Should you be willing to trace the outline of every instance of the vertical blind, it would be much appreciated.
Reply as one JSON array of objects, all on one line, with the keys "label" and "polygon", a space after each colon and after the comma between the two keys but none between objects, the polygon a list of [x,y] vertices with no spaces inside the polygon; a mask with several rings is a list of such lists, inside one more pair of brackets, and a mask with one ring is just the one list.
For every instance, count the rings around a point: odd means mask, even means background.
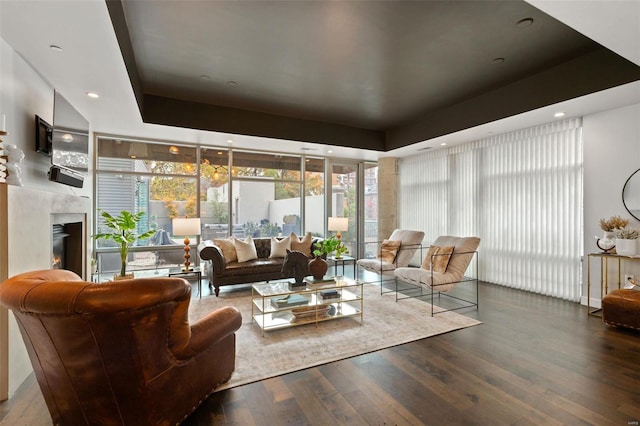
[{"label": "vertical blind", "polygon": [[570,119],[489,138],[404,159],[400,163],[400,200],[399,215],[401,228],[424,230],[427,242],[435,240],[439,235],[476,236],[481,238],[478,270],[480,279],[502,285],[575,301],[580,299],[582,240],[582,146],[581,119]]}]

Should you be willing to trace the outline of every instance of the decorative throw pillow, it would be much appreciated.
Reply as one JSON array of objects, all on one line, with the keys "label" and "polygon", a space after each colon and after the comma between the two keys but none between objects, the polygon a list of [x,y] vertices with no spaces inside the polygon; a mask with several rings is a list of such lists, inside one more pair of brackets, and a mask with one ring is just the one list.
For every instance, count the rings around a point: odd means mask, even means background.
[{"label": "decorative throw pillow", "polygon": [[282,258],[286,256],[286,251],[291,249],[291,238],[292,237],[288,236],[280,240],[274,237],[271,237],[271,248],[269,258]]},{"label": "decorative throw pillow", "polygon": [[218,246],[221,250],[224,257],[226,263],[233,262],[238,260],[236,249],[233,240],[228,238],[229,239],[213,239],[214,244]]},{"label": "decorative throw pillow", "polygon": [[236,238],[233,239],[238,258],[238,262],[245,262],[251,260],[257,259],[257,251],[253,240],[251,236],[247,236],[244,241],[240,240]]},{"label": "decorative throw pillow", "polygon": [[309,231],[301,240],[293,231],[290,235],[291,242],[290,245],[292,251],[299,251],[303,253],[308,257],[312,257],[311,253],[311,249],[312,237],[311,233]]},{"label": "decorative throw pillow", "polygon": [[395,260],[398,251],[401,245],[401,241],[396,241],[384,239],[382,243],[380,248],[380,252],[377,257],[384,262],[389,263],[393,263]]},{"label": "decorative throw pillow", "polygon": [[445,273],[449,263],[451,259],[452,254],[454,250],[454,246],[437,246],[431,245],[427,254],[423,262],[422,267],[427,270],[430,270],[431,260],[433,256],[433,271],[440,273]]}]

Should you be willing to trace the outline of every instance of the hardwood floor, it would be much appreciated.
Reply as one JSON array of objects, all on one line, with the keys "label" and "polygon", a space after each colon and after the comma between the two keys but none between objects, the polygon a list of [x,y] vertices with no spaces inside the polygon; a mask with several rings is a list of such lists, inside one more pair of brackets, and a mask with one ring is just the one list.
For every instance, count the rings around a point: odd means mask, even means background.
[{"label": "hardwood floor", "polygon": [[[637,425],[640,418],[640,333],[606,327],[599,318],[586,315],[586,306],[489,284],[481,283],[480,288],[480,310],[459,312],[482,320],[481,325],[215,393],[184,422],[184,426],[224,425],[331,425],[336,424],[361,425],[539,425],[556,424],[579,425]],[[27,425],[46,425],[51,421],[35,381],[32,376],[11,400],[0,404],[0,420],[15,409]]]}]

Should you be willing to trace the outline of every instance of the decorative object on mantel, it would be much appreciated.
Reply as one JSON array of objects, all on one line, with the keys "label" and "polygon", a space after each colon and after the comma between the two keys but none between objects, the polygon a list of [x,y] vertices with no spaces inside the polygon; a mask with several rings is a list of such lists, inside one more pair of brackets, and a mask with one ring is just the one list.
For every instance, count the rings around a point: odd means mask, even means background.
[{"label": "decorative object on mantel", "polygon": [[640,235],[639,229],[630,228],[626,227],[622,229],[617,229],[614,231],[616,238],[616,250],[618,255],[627,256],[635,256],[637,252],[637,241]]},{"label": "decorative object on mantel", "polygon": [[98,233],[91,237],[97,239],[112,240],[119,246],[119,250],[121,261],[121,266],[120,275],[114,276],[114,280],[119,279],[133,278],[133,275],[127,276],[126,271],[128,252],[129,249],[136,241],[149,238],[155,234],[155,230],[151,230],[140,234],[137,233],[137,227],[145,212],[139,212],[135,214],[123,209],[118,216],[113,216],[108,212],[99,209],[101,215],[105,226],[113,231],[111,232]]},{"label": "decorative object on mantel", "polygon": [[599,248],[605,252],[609,252],[611,250],[616,247],[614,230],[621,229],[626,227],[628,225],[629,221],[618,216],[613,216],[607,220],[608,219],[601,218],[599,222],[600,226],[603,231],[603,237],[601,238],[596,237],[596,244]]},{"label": "decorative object on mantel", "polygon": [[21,169],[20,165],[25,157],[24,152],[14,144],[5,145],[4,151],[7,157],[6,169],[7,169],[6,183],[13,185],[19,186],[23,186],[21,178]]},{"label": "decorative object on mantel", "polygon": [[184,255],[185,261],[183,271],[187,272],[191,270],[190,265],[190,241],[189,236],[197,236],[201,235],[201,225],[200,218],[174,218],[172,222],[172,235],[185,236],[184,243]]}]

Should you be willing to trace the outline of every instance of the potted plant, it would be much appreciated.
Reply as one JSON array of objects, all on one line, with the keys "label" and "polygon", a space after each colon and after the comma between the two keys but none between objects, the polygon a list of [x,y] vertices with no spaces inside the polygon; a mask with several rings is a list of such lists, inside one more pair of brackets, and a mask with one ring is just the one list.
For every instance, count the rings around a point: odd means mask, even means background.
[{"label": "potted plant", "polygon": [[608,219],[600,218],[600,226],[603,231],[603,238],[597,238],[596,244],[598,247],[606,252],[610,250],[615,247],[615,236],[614,231],[617,229],[622,229],[627,226],[629,221],[618,216],[613,216]]},{"label": "potted plant", "polygon": [[621,229],[615,229],[614,231],[616,238],[616,250],[617,254],[625,256],[634,256],[637,251],[637,240],[640,235],[639,229],[630,228],[626,227]]},{"label": "potted plant", "polygon": [[314,245],[314,249],[313,253],[315,257],[309,264],[310,271],[316,280],[321,279],[328,269],[328,265],[325,259],[329,255],[335,251],[335,259],[341,259],[342,255],[348,252],[347,247],[338,239],[334,236],[331,237],[318,241]]},{"label": "potted plant", "polygon": [[118,216],[113,216],[105,211],[101,210],[101,215],[104,221],[104,225],[111,230],[111,232],[99,233],[92,236],[95,239],[113,240],[118,245],[121,261],[120,277],[126,277],[126,265],[129,248],[138,240],[149,238],[154,235],[155,231],[151,230],[140,234],[137,233],[137,226],[145,212],[139,212],[135,214],[125,210],[121,211]]}]

